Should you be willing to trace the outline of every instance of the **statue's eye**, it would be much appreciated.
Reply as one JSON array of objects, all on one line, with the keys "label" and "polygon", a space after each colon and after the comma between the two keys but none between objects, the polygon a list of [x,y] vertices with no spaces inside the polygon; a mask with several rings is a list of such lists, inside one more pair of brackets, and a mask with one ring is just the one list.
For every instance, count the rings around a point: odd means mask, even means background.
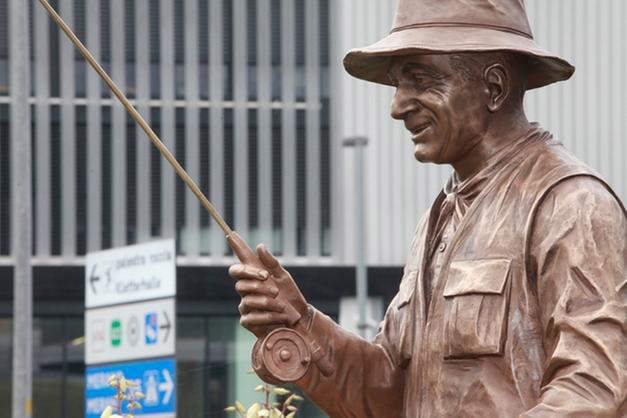
[{"label": "statue's eye", "polygon": [[413,73],[412,76],[415,83],[419,85],[423,85],[427,84],[430,80],[430,77],[429,77],[422,73]]}]

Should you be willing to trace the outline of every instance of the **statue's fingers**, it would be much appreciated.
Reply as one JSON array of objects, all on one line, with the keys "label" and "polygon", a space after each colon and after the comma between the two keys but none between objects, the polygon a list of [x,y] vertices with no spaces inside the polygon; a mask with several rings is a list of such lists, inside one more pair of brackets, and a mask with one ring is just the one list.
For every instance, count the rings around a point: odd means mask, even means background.
[{"label": "statue's fingers", "polygon": [[246,328],[260,326],[279,325],[285,323],[287,319],[285,314],[276,312],[264,311],[253,311],[245,315],[241,316],[240,320],[240,324]]},{"label": "statue's fingers", "polygon": [[243,297],[250,294],[265,295],[275,298],[279,293],[279,289],[275,285],[268,282],[263,282],[259,280],[255,279],[241,279],[236,282],[235,287],[238,294]]},{"label": "statue's fingers", "polygon": [[279,262],[274,256],[267,248],[264,244],[259,244],[257,247],[257,253],[261,262],[265,265],[270,273],[277,278],[282,278],[290,275],[284,268],[283,268]]},{"label": "statue's fingers", "polygon": [[228,271],[230,276],[231,277],[236,280],[248,279],[249,280],[266,280],[269,276],[269,272],[263,269],[258,268],[250,265],[240,264],[235,264],[230,266]]},{"label": "statue's fingers", "polygon": [[282,313],[285,309],[285,304],[271,297],[262,295],[249,295],[243,298],[238,308],[241,315],[245,315],[253,311],[269,311]]}]

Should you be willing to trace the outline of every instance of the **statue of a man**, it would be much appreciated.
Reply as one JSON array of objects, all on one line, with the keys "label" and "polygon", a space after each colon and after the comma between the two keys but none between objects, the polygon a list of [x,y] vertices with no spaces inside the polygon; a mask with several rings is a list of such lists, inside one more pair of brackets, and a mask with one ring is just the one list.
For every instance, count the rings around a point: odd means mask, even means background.
[{"label": "statue of a man", "polygon": [[[569,78],[575,70],[569,63],[534,44],[522,0],[400,0],[391,34],[370,47],[350,51],[343,62],[348,72],[359,78],[392,86],[397,90],[391,105],[391,116],[402,121],[411,134],[416,160],[451,165],[455,171],[417,227],[398,294],[391,302],[375,341],[369,342],[340,328],[336,323],[307,304],[291,277],[263,246],[257,250],[266,270],[247,265],[233,265],[229,271],[243,300],[240,305],[241,323],[260,337],[285,320],[285,303],[289,303],[302,315],[312,337],[322,345],[335,371],[326,377],[314,366],[296,383],[332,417],[610,417],[627,416],[627,215],[621,201],[595,172],[573,156],[545,130],[527,120],[523,107],[524,91]],[[268,275],[276,276],[280,286],[269,285]]]}]

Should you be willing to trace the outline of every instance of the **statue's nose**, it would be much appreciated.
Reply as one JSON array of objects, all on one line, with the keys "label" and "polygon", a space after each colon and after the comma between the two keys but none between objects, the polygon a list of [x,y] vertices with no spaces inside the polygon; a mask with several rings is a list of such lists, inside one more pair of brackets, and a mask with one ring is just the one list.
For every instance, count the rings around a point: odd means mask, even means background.
[{"label": "statue's nose", "polygon": [[404,88],[397,87],[396,91],[392,100],[390,107],[390,111],[391,117],[395,119],[402,120],[406,118],[408,113],[417,110],[417,102],[414,100],[412,98]]}]

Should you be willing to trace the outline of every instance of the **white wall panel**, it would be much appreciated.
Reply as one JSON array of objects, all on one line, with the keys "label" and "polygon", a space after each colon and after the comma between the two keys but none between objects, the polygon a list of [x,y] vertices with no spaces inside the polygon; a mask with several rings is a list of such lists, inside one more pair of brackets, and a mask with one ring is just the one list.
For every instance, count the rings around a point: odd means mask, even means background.
[{"label": "white wall panel", "polygon": [[[529,93],[526,102],[528,117],[554,133],[575,154],[601,173],[623,200],[627,199],[627,170],[624,165],[627,154],[624,136],[627,125],[627,91],[623,77],[627,62],[625,45],[627,34],[624,23],[627,19],[625,0],[527,0],[529,18],[537,41],[544,47],[564,56],[578,68],[572,79]],[[349,136],[362,135],[369,137],[367,183],[368,260],[371,265],[398,265],[403,263],[417,219],[425,212],[450,173],[449,167],[417,163],[413,158],[412,145],[401,123],[389,118],[389,105],[394,89],[354,79],[338,68],[343,94],[337,98],[343,122],[336,132],[338,142]],[[375,0],[347,0],[342,2],[341,26],[343,35],[340,43],[344,50],[367,45],[379,39],[389,31],[396,2]],[[342,187],[345,194],[341,212],[344,237],[342,262],[352,263],[354,250],[353,233],[354,207],[352,194],[353,176],[352,154],[349,148],[343,151]]]}]

